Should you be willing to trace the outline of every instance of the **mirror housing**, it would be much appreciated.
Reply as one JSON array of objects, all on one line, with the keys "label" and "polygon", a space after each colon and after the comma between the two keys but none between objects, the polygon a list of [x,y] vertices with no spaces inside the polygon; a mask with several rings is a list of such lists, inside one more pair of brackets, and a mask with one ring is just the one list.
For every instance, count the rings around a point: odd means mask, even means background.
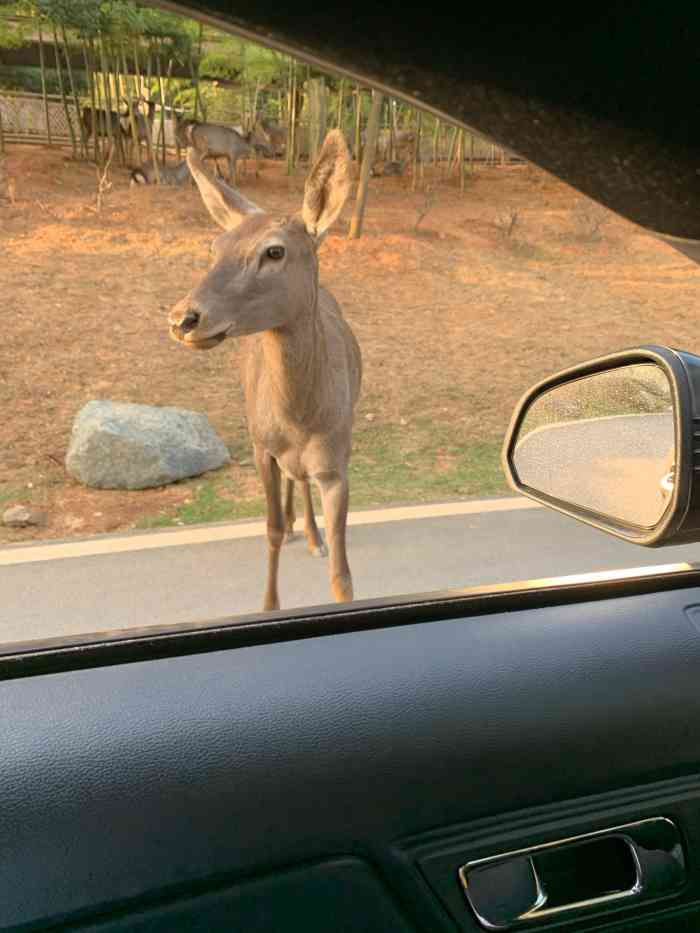
[{"label": "mirror housing", "polygon": [[[591,360],[560,372],[542,381],[526,392],[517,405],[507,432],[502,451],[502,465],[509,483],[514,490],[540,503],[629,542],[649,547],[700,542],[700,356],[663,346],[646,345]],[[518,474],[515,454],[525,419],[535,403],[552,390],[585,378],[636,364],[651,364],[661,369],[668,380],[673,411],[675,450],[673,474],[667,473],[661,479],[660,488],[668,499],[662,514],[653,526],[645,527],[558,497],[526,484]],[[581,476],[587,471],[586,451],[580,450]]]}]

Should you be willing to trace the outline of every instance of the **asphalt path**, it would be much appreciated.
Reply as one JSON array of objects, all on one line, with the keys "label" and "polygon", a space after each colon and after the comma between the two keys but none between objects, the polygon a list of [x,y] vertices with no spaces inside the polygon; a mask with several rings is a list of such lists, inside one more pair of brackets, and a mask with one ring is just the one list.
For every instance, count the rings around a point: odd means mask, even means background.
[{"label": "asphalt path", "polygon": [[[5,643],[172,623],[197,622],[255,612],[261,609],[266,553],[263,523],[244,522],[6,548],[0,551],[0,642]],[[529,579],[699,560],[700,544],[651,550],[631,545],[521,498],[513,498],[351,514],[348,545],[357,598],[374,598]],[[319,605],[330,601],[326,560],[309,556],[302,537],[284,547],[281,560],[280,591],[283,608]]]}]

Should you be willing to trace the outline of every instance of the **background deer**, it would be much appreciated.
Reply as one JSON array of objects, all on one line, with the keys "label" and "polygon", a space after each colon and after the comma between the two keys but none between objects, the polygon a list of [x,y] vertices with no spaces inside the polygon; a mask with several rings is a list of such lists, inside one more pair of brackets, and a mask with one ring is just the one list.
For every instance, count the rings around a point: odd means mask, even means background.
[{"label": "background deer", "polygon": [[254,130],[246,134],[239,133],[236,129],[211,123],[203,123],[176,116],[176,140],[183,148],[192,146],[203,159],[214,159],[219,173],[218,159],[225,158],[228,162],[230,184],[236,183],[238,161],[250,155],[253,150],[260,149],[267,155],[273,154],[265,139]]},{"label": "background deer", "polygon": [[[209,349],[229,337],[243,337],[243,378],[248,424],[267,501],[268,575],[264,609],[279,609],[277,580],[280,549],[285,535],[292,537],[294,521],[294,481],[302,483],[307,544],[313,555],[326,553],[314,517],[309,483],[313,481],[320,491],[330,554],[329,570],[332,590],[336,601],[352,600],[353,586],[346,551],[346,526],[349,496],[348,478],[353,412],[361,386],[361,357],[359,347],[332,294],[319,285],[317,247],[343,207],[351,187],[349,154],[341,132],[330,132],[307,179],[301,214],[279,220],[264,212],[238,192],[207,172],[195,150],[189,148],[187,160],[204,202],[213,218],[226,232],[213,242],[213,263],[202,281],[170,311],[170,335],[192,349]],[[285,501],[283,509],[281,477],[285,477]]]},{"label": "background deer", "polygon": [[157,184],[159,179],[161,185],[174,186],[179,186],[187,184],[191,176],[189,167],[185,159],[176,165],[159,165],[157,174],[152,160],[148,160],[140,167],[131,171],[131,184],[137,184],[152,185]]}]

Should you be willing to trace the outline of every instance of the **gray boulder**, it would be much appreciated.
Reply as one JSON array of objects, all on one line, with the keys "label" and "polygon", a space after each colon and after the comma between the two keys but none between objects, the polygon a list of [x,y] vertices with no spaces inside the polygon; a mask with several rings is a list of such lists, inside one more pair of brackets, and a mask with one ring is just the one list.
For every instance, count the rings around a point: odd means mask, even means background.
[{"label": "gray boulder", "polygon": [[95,400],[87,403],[76,416],[66,458],[66,468],[69,474],[85,485],[98,488],[140,489],[164,485],[214,469],[230,462],[229,452],[204,414],[174,407],[160,407]]}]

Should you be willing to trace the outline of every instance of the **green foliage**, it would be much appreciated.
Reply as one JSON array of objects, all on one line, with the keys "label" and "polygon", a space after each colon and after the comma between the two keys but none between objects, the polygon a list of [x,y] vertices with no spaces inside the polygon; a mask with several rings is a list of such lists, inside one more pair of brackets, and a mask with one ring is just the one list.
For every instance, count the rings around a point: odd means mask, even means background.
[{"label": "green foliage", "polygon": [[21,13],[20,4],[16,2],[4,2],[4,0],[0,0],[0,48],[17,48],[27,43],[27,29],[23,24],[15,22],[15,17]]}]

